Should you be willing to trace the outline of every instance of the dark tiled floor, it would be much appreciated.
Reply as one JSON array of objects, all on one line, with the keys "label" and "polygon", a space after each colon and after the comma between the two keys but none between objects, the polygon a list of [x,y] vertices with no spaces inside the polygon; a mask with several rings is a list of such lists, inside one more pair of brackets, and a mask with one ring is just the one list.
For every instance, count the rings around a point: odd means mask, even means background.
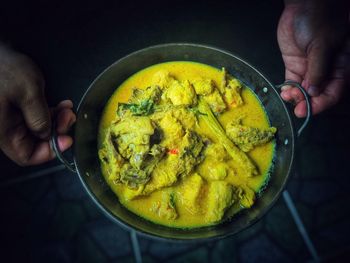
[{"label": "dark tiled floor", "polygon": [[[181,41],[207,43],[233,51],[251,62],[266,73],[275,84],[283,80],[283,66],[277,46],[275,31],[283,3],[271,0],[199,5],[181,2],[178,6],[152,5],[138,9],[131,3],[123,8],[116,2],[106,2],[94,5],[88,3],[83,6],[63,2],[50,6],[43,1],[36,11],[27,3],[19,9],[12,8],[0,10],[10,19],[14,9],[18,11],[16,23],[0,23],[15,46],[32,55],[41,66],[46,76],[49,103],[57,103],[60,99],[71,98],[76,104],[91,81],[107,66],[127,53],[152,44]],[[90,200],[84,191],[77,176],[64,170],[25,182],[0,188],[0,205],[2,209],[0,220],[0,249],[2,256],[13,261],[54,262],[134,262],[129,233],[106,219]],[[349,194],[349,172],[347,167],[349,143],[348,130],[350,126],[349,101],[347,96],[344,101],[334,109],[315,118],[298,142],[296,158],[296,174],[291,178],[287,187],[291,194],[321,258],[331,262],[336,259],[344,262],[350,251]],[[311,258],[283,201],[279,200],[267,215],[255,225],[236,236],[214,242],[188,245],[162,242],[139,238],[143,262],[284,262],[307,261]],[[4,180],[16,178],[58,164],[53,162],[43,166],[22,169],[12,164],[4,157],[0,156],[1,169],[0,178]],[[35,19],[28,10],[39,13]],[[125,16],[127,10],[133,13],[132,17]]]}]

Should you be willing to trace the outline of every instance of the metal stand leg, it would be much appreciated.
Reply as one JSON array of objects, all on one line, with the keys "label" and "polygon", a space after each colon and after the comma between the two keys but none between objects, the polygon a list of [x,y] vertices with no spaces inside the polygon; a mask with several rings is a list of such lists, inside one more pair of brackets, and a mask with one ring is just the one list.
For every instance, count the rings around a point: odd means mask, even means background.
[{"label": "metal stand leg", "polygon": [[286,204],[292,216],[301,235],[315,263],[316,262],[320,262],[320,259],[316,250],[309,236],[297,210],[291,197],[288,191],[286,189],[283,193],[283,197]]},{"label": "metal stand leg", "polygon": [[142,263],[142,257],[138,240],[137,236],[136,231],[132,230],[130,231],[130,235],[132,246],[133,251],[135,260],[136,263]]}]

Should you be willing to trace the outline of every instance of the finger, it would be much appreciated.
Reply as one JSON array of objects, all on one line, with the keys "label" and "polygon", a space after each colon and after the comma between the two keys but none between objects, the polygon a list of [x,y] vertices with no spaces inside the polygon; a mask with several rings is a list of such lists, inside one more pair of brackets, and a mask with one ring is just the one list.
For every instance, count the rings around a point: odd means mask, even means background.
[{"label": "finger", "polygon": [[39,87],[32,86],[27,88],[27,93],[22,96],[20,96],[16,99],[17,104],[21,110],[26,124],[28,128],[32,133],[34,135],[42,139],[46,139],[50,136],[51,126],[50,114],[49,110],[44,94],[43,89]]},{"label": "finger", "polygon": [[[33,152],[29,159],[27,160],[26,165],[36,165],[44,163],[51,160],[55,158],[55,154],[51,148],[50,145],[48,141],[42,141],[37,143]],[[69,148],[72,145],[73,141],[71,137],[66,135],[61,135],[57,137],[59,149],[63,152]]]},{"label": "finger", "polygon": [[[316,97],[312,97],[311,100],[312,114],[315,115],[320,113],[334,105],[339,101],[344,87],[345,81],[342,79],[334,79],[336,80],[332,80],[326,88],[323,93]],[[301,118],[306,116],[307,110],[306,103],[305,99],[296,105],[296,106],[294,111],[296,116]]]},{"label": "finger", "polygon": [[302,77],[298,74],[290,70],[286,69],[285,74],[285,79],[288,80],[297,81],[295,82],[301,83],[302,81]]},{"label": "finger", "polygon": [[290,90],[291,88],[288,89],[283,91],[282,90],[281,95],[282,99],[288,102],[292,102],[292,96]]},{"label": "finger", "polygon": [[[306,117],[307,113],[307,107],[306,100],[302,100],[304,101],[299,102],[296,106],[294,110],[295,115],[299,118],[303,118]],[[320,107],[318,102],[312,99],[311,100],[311,111],[312,115],[315,115],[320,113],[323,109]]]},{"label": "finger", "polygon": [[302,92],[297,88],[293,88],[290,92],[293,99],[293,101],[296,105],[297,104],[302,101],[306,99],[305,98]]},{"label": "finger", "polygon": [[73,102],[70,100],[64,100],[60,102],[59,103],[57,106],[58,109],[65,108],[67,108],[72,109],[73,107]]},{"label": "finger", "polygon": [[282,99],[286,101],[291,103],[296,104],[303,100],[304,98],[303,94],[302,93],[298,88],[293,87],[286,90],[282,91],[281,95]]},{"label": "finger", "polygon": [[75,122],[76,121],[76,117],[72,110],[67,108],[63,108],[57,115],[56,119],[57,127],[56,125],[56,130],[58,134],[64,134],[68,132],[71,127]]},{"label": "finger", "polygon": [[305,100],[300,102],[296,105],[296,106],[294,110],[294,114],[299,118],[303,118],[306,117],[307,113],[306,101]]},{"label": "finger", "polygon": [[58,113],[60,110],[65,108],[72,109],[73,107],[73,102],[70,100],[64,100],[60,102],[59,102],[56,107],[51,107],[50,109],[51,117],[54,118],[55,118]]},{"label": "finger", "polygon": [[307,68],[306,79],[309,84],[308,92],[310,96],[318,96],[322,91],[322,82],[328,75],[329,70],[331,65],[332,56],[333,52],[331,46],[326,43],[326,41],[318,42],[314,41],[314,42],[310,47],[307,53],[307,61],[308,63]]},{"label": "finger", "polygon": [[[286,81],[290,80],[295,81],[299,83],[301,83],[302,79],[301,76],[288,69],[286,69],[285,72],[285,77]],[[294,86],[291,85],[286,85],[282,87],[281,90],[284,91],[288,90]]]},{"label": "finger", "polygon": [[[331,106],[335,104],[335,102],[329,102],[329,99],[323,96],[319,96],[321,97],[317,97],[317,99],[311,99],[311,105],[312,115],[316,115],[331,107]],[[306,117],[307,113],[307,105],[305,100],[304,100],[299,103],[296,106],[294,110],[295,115],[299,118],[303,118]]]},{"label": "finger", "polygon": [[[22,121],[14,126],[12,125],[11,131],[8,135],[6,141],[1,143],[2,149],[7,156],[14,161],[19,165],[24,166],[40,164],[45,162],[54,158],[54,154],[50,148],[49,142],[45,141],[39,140],[32,135],[27,128],[24,122]],[[58,136],[58,142],[60,150],[63,151],[70,147],[72,143],[72,138],[68,136]]]},{"label": "finger", "polygon": [[[305,99],[297,104],[294,110],[295,115],[299,118],[303,118],[306,117],[307,113],[307,105]],[[320,107],[320,103],[314,100],[311,100],[311,111],[312,115],[314,115],[318,114],[324,110],[324,108]]]}]

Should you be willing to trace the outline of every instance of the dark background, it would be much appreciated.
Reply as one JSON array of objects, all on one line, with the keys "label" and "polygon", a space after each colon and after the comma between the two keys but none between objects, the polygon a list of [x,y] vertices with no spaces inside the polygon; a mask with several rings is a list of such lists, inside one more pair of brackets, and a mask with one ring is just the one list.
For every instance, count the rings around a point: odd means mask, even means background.
[{"label": "dark background", "polygon": [[[155,44],[174,42],[189,42],[213,45],[230,51],[247,60],[259,69],[274,83],[281,83],[284,79],[284,69],[276,38],[277,23],[283,8],[282,1],[221,1],[205,2],[183,1],[70,1],[13,1],[0,3],[0,38],[31,57],[38,63],[45,76],[48,103],[53,106],[63,99],[72,99],[76,106],[89,85],[102,70],[118,59],[133,51]],[[130,262],[134,261],[128,233],[111,222],[100,213],[85,193],[77,176],[59,168],[56,172],[47,172],[47,168],[57,167],[57,160],[41,166],[26,168],[19,168],[0,153],[0,252],[0,256],[11,261],[38,262]],[[348,132],[350,116],[348,108],[349,100],[347,95],[335,108],[316,117],[298,142],[296,158],[296,174],[291,177],[288,187],[319,254],[324,261],[342,261],[349,256],[350,243],[349,202],[349,171],[347,163],[349,145]],[[227,262],[290,262],[311,260],[310,256],[284,203],[281,199],[272,210],[257,224],[237,236],[211,243],[187,245],[152,241],[140,237],[142,254],[145,262],[167,261],[172,262]],[[43,170],[46,175],[37,177]],[[29,176],[35,179],[24,181]]]}]

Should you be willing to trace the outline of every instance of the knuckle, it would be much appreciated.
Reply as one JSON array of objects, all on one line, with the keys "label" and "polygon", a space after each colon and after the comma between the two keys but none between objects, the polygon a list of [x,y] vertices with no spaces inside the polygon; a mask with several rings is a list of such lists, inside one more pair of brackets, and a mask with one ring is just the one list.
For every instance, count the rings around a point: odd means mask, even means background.
[{"label": "knuckle", "polygon": [[40,118],[41,119],[37,118],[39,119],[35,119],[31,121],[31,126],[33,131],[35,132],[39,132],[48,130],[50,126],[48,122],[48,121],[45,120]]}]

